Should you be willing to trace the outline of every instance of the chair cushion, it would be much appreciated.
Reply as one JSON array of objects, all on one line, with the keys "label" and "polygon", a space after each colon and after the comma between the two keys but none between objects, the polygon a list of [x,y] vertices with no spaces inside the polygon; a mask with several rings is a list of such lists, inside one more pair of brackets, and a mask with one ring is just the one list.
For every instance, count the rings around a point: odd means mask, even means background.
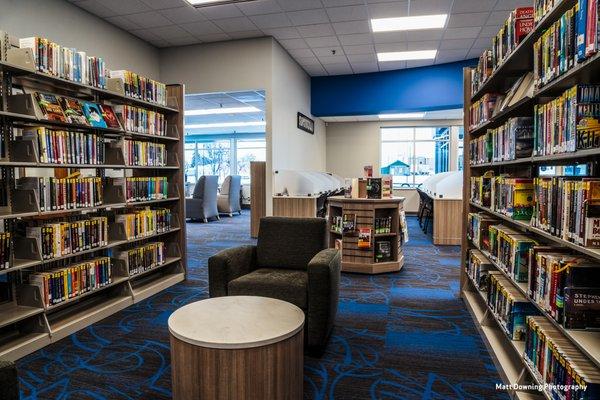
[{"label": "chair cushion", "polygon": [[298,269],[306,270],[311,259],[322,250],[326,248],[326,220],[322,218],[299,218],[277,217],[266,217],[261,219],[257,244],[257,267],[262,268],[275,268]]},{"label": "chair cushion", "polygon": [[232,296],[239,295],[261,296],[283,300],[291,303],[306,311],[307,307],[308,275],[306,271],[295,270],[262,268],[233,280],[228,283],[228,295]]}]

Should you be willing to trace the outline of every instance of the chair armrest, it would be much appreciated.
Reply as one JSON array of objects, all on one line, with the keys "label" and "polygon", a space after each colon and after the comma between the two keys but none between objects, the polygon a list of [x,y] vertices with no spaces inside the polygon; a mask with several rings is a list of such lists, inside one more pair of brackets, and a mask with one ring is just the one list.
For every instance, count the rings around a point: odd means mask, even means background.
[{"label": "chair armrest", "polygon": [[333,327],[338,308],[340,275],[341,261],[340,252],[335,249],[326,249],[318,253],[310,262],[308,266],[308,310],[307,315],[308,343],[308,347],[324,345]]},{"label": "chair armrest", "polygon": [[247,274],[253,271],[255,267],[256,253],[256,246],[250,245],[227,249],[222,251],[209,258],[208,262],[209,282],[209,297],[214,297],[227,296],[227,286],[230,281]]},{"label": "chair armrest", "polygon": [[0,398],[10,400],[19,400],[19,385],[17,372],[16,367],[14,363],[9,361],[0,359],[0,387],[2,387],[2,391],[3,393]]}]

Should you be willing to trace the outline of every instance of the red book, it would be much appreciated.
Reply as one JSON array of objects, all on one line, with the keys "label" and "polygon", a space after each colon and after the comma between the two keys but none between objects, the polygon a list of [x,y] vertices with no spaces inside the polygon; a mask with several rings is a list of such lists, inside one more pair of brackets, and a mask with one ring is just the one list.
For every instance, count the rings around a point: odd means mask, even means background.
[{"label": "red book", "polygon": [[514,14],[516,19],[528,18],[533,19],[534,17],[534,7],[519,7],[514,10]]},{"label": "red book", "polygon": [[596,53],[598,49],[597,45],[598,41],[598,35],[597,31],[598,27],[597,0],[588,0],[587,20],[586,33],[586,57]]}]

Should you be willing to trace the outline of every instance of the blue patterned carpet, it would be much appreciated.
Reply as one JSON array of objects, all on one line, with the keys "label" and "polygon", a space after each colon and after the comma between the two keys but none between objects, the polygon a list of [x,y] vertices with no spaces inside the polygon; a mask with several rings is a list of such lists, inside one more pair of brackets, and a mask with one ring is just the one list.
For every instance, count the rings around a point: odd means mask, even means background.
[{"label": "blue patterned carpet", "polygon": [[[410,218],[410,241],[405,248],[406,264],[400,273],[377,276],[343,274],[338,319],[326,354],[320,359],[307,357],[305,361],[305,399],[440,399],[508,399],[507,394],[495,391],[498,374],[466,308],[458,297],[459,251],[458,247],[437,247],[420,231],[415,219]],[[222,249],[253,242],[249,237],[249,216],[245,215],[207,224],[188,224],[189,280],[22,359],[18,362],[22,399],[58,399],[62,400],[111,399],[123,400],[169,399],[171,394],[168,331],[166,325],[169,314],[185,304],[208,297],[206,264],[209,256]]]}]

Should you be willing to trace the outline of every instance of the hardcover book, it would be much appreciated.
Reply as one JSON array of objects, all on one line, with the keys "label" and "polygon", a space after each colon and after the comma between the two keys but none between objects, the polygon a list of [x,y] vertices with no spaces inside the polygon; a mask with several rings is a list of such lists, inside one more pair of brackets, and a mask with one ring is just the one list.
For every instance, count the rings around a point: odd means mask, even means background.
[{"label": "hardcover book", "polygon": [[89,123],[83,112],[82,104],[79,100],[66,97],[59,97],[59,102],[65,115],[68,122],[75,124],[85,125],[89,125]]},{"label": "hardcover book", "polygon": [[392,255],[391,242],[389,241],[380,241],[376,243],[376,249],[375,260],[377,263],[384,262],[388,262],[392,260]]},{"label": "hardcover book", "polygon": [[120,122],[115,113],[112,107],[108,105],[99,105],[100,110],[102,114],[102,116],[107,126],[107,127],[117,129],[122,129]]},{"label": "hardcover book", "polygon": [[83,102],[83,110],[86,117],[90,125],[94,127],[104,128],[108,127],[102,116],[102,112],[99,105],[94,103],[88,102]]},{"label": "hardcover book", "polygon": [[359,234],[357,246],[360,249],[370,249],[371,247],[371,242],[372,232],[370,228],[359,228]]},{"label": "hardcover book", "polygon": [[62,109],[56,96],[52,94],[43,93],[39,92],[35,92],[34,96],[45,119],[52,121],[63,122],[67,122],[67,118],[65,116]]}]

